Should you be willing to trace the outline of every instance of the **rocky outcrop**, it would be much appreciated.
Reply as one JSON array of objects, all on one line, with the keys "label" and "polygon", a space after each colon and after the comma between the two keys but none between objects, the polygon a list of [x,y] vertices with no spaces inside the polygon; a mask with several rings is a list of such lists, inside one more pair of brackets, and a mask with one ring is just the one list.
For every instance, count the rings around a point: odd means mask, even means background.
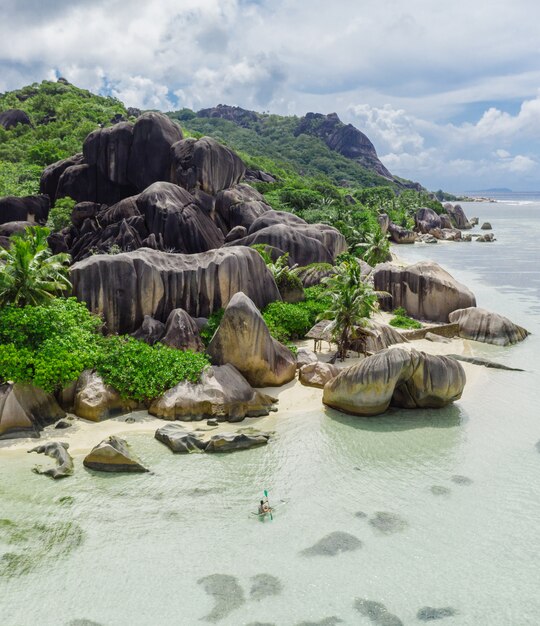
[{"label": "rocky outcrop", "polygon": [[94,447],[88,455],[84,458],[83,463],[85,467],[93,470],[107,472],[147,472],[147,470],[130,450],[126,441],[116,436],[111,436]]},{"label": "rocky outcrop", "polygon": [[265,201],[264,198],[258,191],[246,184],[240,184],[231,188],[220,191],[216,197],[215,206],[215,210],[221,219],[227,231],[231,230],[239,226],[248,229],[258,217],[272,209]]},{"label": "rocky outcrop", "polygon": [[270,437],[270,433],[220,433],[211,437],[206,446],[205,451],[209,453],[216,453],[229,452],[237,450],[243,450],[267,444]]},{"label": "rocky outcrop", "polygon": [[485,222],[480,226],[481,230],[492,230],[492,228],[491,223],[487,222]]},{"label": "rocky outcrop", "polygon": [[16,383],[5,383],[0,386],[0,438],[33,437],[39,436],[39,432],[46,426],[51,424],[61,418],[65,417],[65,413],[60,407],[53,396],[30,384]]},{"label": "rocky outcrop", "polygon": [[138,406],[134,402],[122,399],[117,391],[105,383],[99,374],[92,370],[85,370],[80,376],[75,390],[74,405],[74,412],[78,416],[88,420],[98,422],[115,414],[131,411]]},{"label": "rocky outcrop", "polygon": [[208,118],[219,118],[234,122],[239,126],[248,128],[253,123],[258,121],[259,116],[256,112],[243,109],[240,107],[220,104],[215,107],[201,110],[197,112],[197,117]]},{"label": "rocky outcrop", "polygon": [[314,363],[318,362],[318,358],[315,352],[306,348],[299,348],[296,355],[297,359],[297,368],[299,369],[305,365]]},{"label": "rocky outcrop", "polygon": [[476,239],[477,242],[491,242],[495,241],[495,237],[493,233],[485,233],[485,234],[478,236]]},{"label": "rocky outcrop", "polygon": [[332,265],[328,263],[317,263],[298,268],[298,276],[302,283],[304,288],[315,286],[321,284],[322,280],[327,277],[330,276],[334,273],[334,269]]},{"label": "rocky outcrop", "polygon": [[48,217],[50,206],[49,198],[44,195],[29,196],[21,197],[8,196],[0,198],[0,224],[11,222],[19,222],[23,221],[45,225]]},{"label": "rocky outcrop", "polygon": [[452,223],[452,226],[459,229],[466,230],[472,228],[472,225],[469,221],[464,212],[462,207],[458,204],[454,205],[448,203],[443,206],[446,212],[450,218]]},{"label": "rocky outcrop", "polygon": [[259,253],[246,247],[231,247],[192,255],[172,254],[146,249],[115,255],[95,255],[75,264],[70,270],[74,296],[86,303],[91,311],[103,316],[110,333],[132,333],[140,327],[146,314],[160,321],[165,321],[173,309],[182,308],[193,317],[209,317],[211,313],[226,306],[235,293],[242,291],[260,308],[280,298],[274,279]]},{"label": "rocky outcrop", "polygon": [[155,319],[149,315],[145,315],[142,323],[139,329],[132,334],[133,338],[143,341],[149,345],[153,345],[162,339],[162,338],[165,333],[165,324]]},{"label": "rocky outcrop", "polygon": [[397,344],[402,343],[406,343],[407,339],[395,328],[387,324],[377,322],[371,319],[367,326],[364,330],[368,333],[365,346],[367,351],[375,353]]},{"label": "rocky outcrop", "polygon": [[317,361],[302,366],[299,371],[299,380],[302,385],[311,387],[322,388],[340,372],[339,368],[334,365]]},{"label": "rocky outcrop", "polygon": [[43,170],[40,181],[40,193],[48,195],[53,205],[57,197],[61,197],[57,194],[58,188],[58,183],[63,173],[70,167],[84,164],[84,156],[80,153],[73,156],[56,162],[48,166]]},{"label": "rocky outcrop", "polygon": [[213,364],[221,365],[229,363],[235,366],[251,385],[256,387],[281,386],[295,377],[296,362],[292,352],[272,338],[261,314],[251,299],[245,293],[236,293],[230,301],[226,309],[219,327],[207,348]]},{"label": "rocky outcrop", "polygon": [[447,272],[434,262],[424,261],[403,268],[389,263],[378,265],[373,272],[375,290],[389,292],[392,296],[392,304],[393,308],[404,307],[409,315],[421,319],[433,321],[447,322],[449,314],[455,310],[475,306],[476,302],[474,295],[466,286],[458,282]]},{"label": "rocky outcrop", "polygon": [[172,310],[167,319],[165,333],[161,340],[165,345],[182,350],[190,350],[196,352],[200,352],[204,351],[204,345],[200,336],[197,324],[185,310],[180,308]]},{"label": "rocky outcrop", "polygon": [[392,222],[390,222],[388,226],[388,232],[390,240],[398,244],[411,244],[415,242],[417,238],[416,233],[403,227],[399,226]]},{"label": "rocky outcrop", "polygon": [[415,230],[420,233],[430,234],[433,230],[442,228],[441,219],[439,215],[431,208],[424,207],[418,209],[415,214],[414,221],[415,219]]},{"label": "rocky outcrop", "polygon": [[19,124],[26,125],[32,125],[31,119],[25,111],[18,109],[8,109],[0,113],[0,124],[5,130],[9,130],[15,127]]},{"label": "rocky outcrop", "polygon": [[240,421],[247,417],[256,417],[269,414],[274,408],[276,400],[265,394],[254,389],[236,368],[231,363],[220,366],[209,367],[202,372],[200,383],[182,382],[166,392],[152,403],[149,409],[151,414],[164,419],[190,421],[211,418],[216,418],[220,421]]},{"label": "rocky outcrop", "polygon": [[36,473],[51,476],[54,480],[72,475],[74,470],[73,460],[68,452],[69,444],[58,442],[49,442],[27,451],[30,452],[35,452],[39,454],[44,454],[56,460],[56,466],[47,469],[43,469],[38,464],[32,469]]},{"label": "rocky outcrop", "polygon": [[210,137],[203,137],[199,139],[189,138],[178,142],[173,145],[171,151],[172,164],[171,175],[171,180],[189,191],[199,189],[211,195],[216,195],[219,191],[232,187],[240,182],[245,172],[245,167],[241,159],[233,152]]},{"label": "rocky outcrop", "polygon": [[457,310],[450,313],[449,318],[450,322],[459,324],[459,336],[466,339],[503,346],[514,344],[524,340],[529,334],[527,330],[515,324],[505,317],[501,315],[481,308],[471,307]]},{"label": "rocky outcrop", "polygon": [[200,437],[193,433],[187,432],[184,427],[178,424],[168,424],[157,429],[155,433],[155,438],[169,447],[175,453],[183,454],[194,453],[203,452],[207,444],[200,439]]},{"label": "rocky outcrop", "polygon": [[413,350],[409,351],[399,348],[385,350],[365,359],[359,363],[342,371],[324,387],[323,401],[326,405],[351,414],[366,416],[378,415],[386,411],[390,405],[405,408],[440,408],[460,398],[466,381],[465,373],[462,366],[455,360],[447,357],[430,355]]}]

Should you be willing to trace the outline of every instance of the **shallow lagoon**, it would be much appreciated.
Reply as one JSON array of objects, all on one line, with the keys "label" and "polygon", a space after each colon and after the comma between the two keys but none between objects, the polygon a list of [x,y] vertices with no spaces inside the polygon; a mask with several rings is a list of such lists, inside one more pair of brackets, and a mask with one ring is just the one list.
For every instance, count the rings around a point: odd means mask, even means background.
[{"label": "shallow lagoon", "polygon": [[[416,613],[425,607],[450,608],[456,612],[439,623],[451,625],[536,625],[540,620],[539,582],[540,521],[540,455],[535,445],[540,438],[538,371],[540,363],[540,274],[539,267],[540,205],[476,204],[465,211],[491,222],[498,240],[493,244],[469,243],[397,248],[398,255],[407,259],[434,258],[475,291],[479,304],[508,315],[534,333],[524,344],[507,349],[470,343],[475,354],[528,370],[524,372],[485,370],[456,405],[439,411],[394,411],[382,418],[360,419],[321,409],[277,415],[277,437],[266,447],[229,455],[176,457],[150,436],[139,434],[127,437],[153,474],[104,477],[84,470],[79,455],[74,476],[58,483],[29,471],[39,457],[0,450],[0,518],[14,521],[21,533],[8,524],[0,525],[0,552],[16,555],[0,560],[0,621],[8,626],[84,624],[123,626],[216,623],[228,626],[255,623],[283,625],[310,624],[422,624]],[[276,511],[274,520],[262,523],[250,515],[262,490],[267,488]]]}]

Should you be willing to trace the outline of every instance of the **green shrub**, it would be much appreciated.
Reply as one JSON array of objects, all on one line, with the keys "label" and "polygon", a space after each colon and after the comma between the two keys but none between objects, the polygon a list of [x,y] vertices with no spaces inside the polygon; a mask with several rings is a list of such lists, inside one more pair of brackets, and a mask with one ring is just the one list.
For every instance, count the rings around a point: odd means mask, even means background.
[{"label": "green shrub", "polygon": [[69,197],[65,197],[56,200],[54,207],[51,208],[49,214],[47,224],[53,231],[59,231],[68,226],[71,225],[71,216],[73,208],[77,202]]},{"label": "green shrub", "polygon": [[408,316],[406,310],[402,307],[397,307],[393,312],[394,317],[389,322],[391,326],[399,328],[408,329],[417,329],[422,328],[422,324],[416,320],[413,319]]},{"label": "green shrub", "polygon": [[201,338],[206,346],[209,344],[212,338],[220,324],[225,310],[221,308],[210,315],[207,325],[200,331]]},{"label": "green shrub", "polygon": [[127,398],[142,402],[152,400],[184,380],[197,384],[203,369],[210,363],[207,355],[190,351],[183,351],[160,344],[152,346],[128,336],[113,336],[102,339],[101,349],[97,359],[96,368],[106,383],[115,388],[123,398]]}]

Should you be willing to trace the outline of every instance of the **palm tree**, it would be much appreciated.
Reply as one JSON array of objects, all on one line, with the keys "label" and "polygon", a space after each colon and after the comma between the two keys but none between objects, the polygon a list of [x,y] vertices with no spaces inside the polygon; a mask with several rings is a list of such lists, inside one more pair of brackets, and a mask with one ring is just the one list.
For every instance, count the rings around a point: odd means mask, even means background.
[{"label": "palm tree", "polygon": [[48,245],[47,239],[49,232],[47,228],[39,226],[26,227],[24,233],[12,235],[9,249],[0,249],[0,307],[11,303],[17,306],[34,305],[41,304],[66,291],[71,289],[71,284],[68,278],[68,266],[71,257],[67,254],[59,254],[53,255]]},{"label": "palm tree", "polygon": [[376,307],[376,295],[368,284],[362,281],[360,265],[353,259],[351,262],[346,262],[335,268],[335,274],[322,280],[328,291],[324,294],[331,298],[331,303],[327,311],[321,313],[320,318],[332,320],[327,329],[331,332],[332,336],[338,347],[337,356],[343,361],[346,357],[351,341],[358,338],[361,333],[361,328],[365,326]]},{"label": "palm tree", "polygon": [[382,262],[389,260],[390,256],[390,244],[388,239],[388,235],[383,233],[380,227],[377,227],[374,231],[367,233],[364,238],[364,242],[357,244],[359,248],[363,248],[362,255],[363,260],[370,265],[374,266]]}]

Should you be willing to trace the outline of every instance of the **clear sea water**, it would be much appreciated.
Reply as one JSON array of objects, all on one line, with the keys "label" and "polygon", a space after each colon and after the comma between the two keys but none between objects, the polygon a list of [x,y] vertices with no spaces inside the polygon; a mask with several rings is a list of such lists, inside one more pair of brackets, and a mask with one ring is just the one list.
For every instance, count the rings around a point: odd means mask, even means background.
[{"label": "clear sea water", "polygon": [[[256,624],[400,624],[396,621],[373,621],[355,609],[356,598],[379,602],[405,625],[422,624],[416,613],[423,607],[451,607],[455,614],[435,623],[451,626],[534,626],[540,624],[540,454],[535,445],[540,439],[540,272],[539,268],[540,202],[463,205],[467,213],[491,221],[497,242],[401,246],[395,251],[405,260],[435,259],[474,290],[480,305],[505,314],[534,333],[525,342],[510,349],[471,343],[473,353],[527,370],[523,372],[486,370],[456,405],[437,411],[393,411],[383,418],[359,419],[320,409],[302,413],[278,413],[279,433],[267,447],[230,455],[175,456],[150,436],[132,435],[128,440],[152,470],[152,474],[104,476],[86,472],[78,455],[75,476],[56,482],[30,472],[37,458],[0,449],[0,519],[0,552],[0,623],[4,626],[92,626],[174,626],[216,623],[225,626]],[[301,552],[333,532],[347,533],[363,543],[353,551],[308,556]],[[262,489],[268,489],[277,509],[274,521],[262,523],[249,515]],[[374,524],[378,512],[388,513],[382,530]]]}]

